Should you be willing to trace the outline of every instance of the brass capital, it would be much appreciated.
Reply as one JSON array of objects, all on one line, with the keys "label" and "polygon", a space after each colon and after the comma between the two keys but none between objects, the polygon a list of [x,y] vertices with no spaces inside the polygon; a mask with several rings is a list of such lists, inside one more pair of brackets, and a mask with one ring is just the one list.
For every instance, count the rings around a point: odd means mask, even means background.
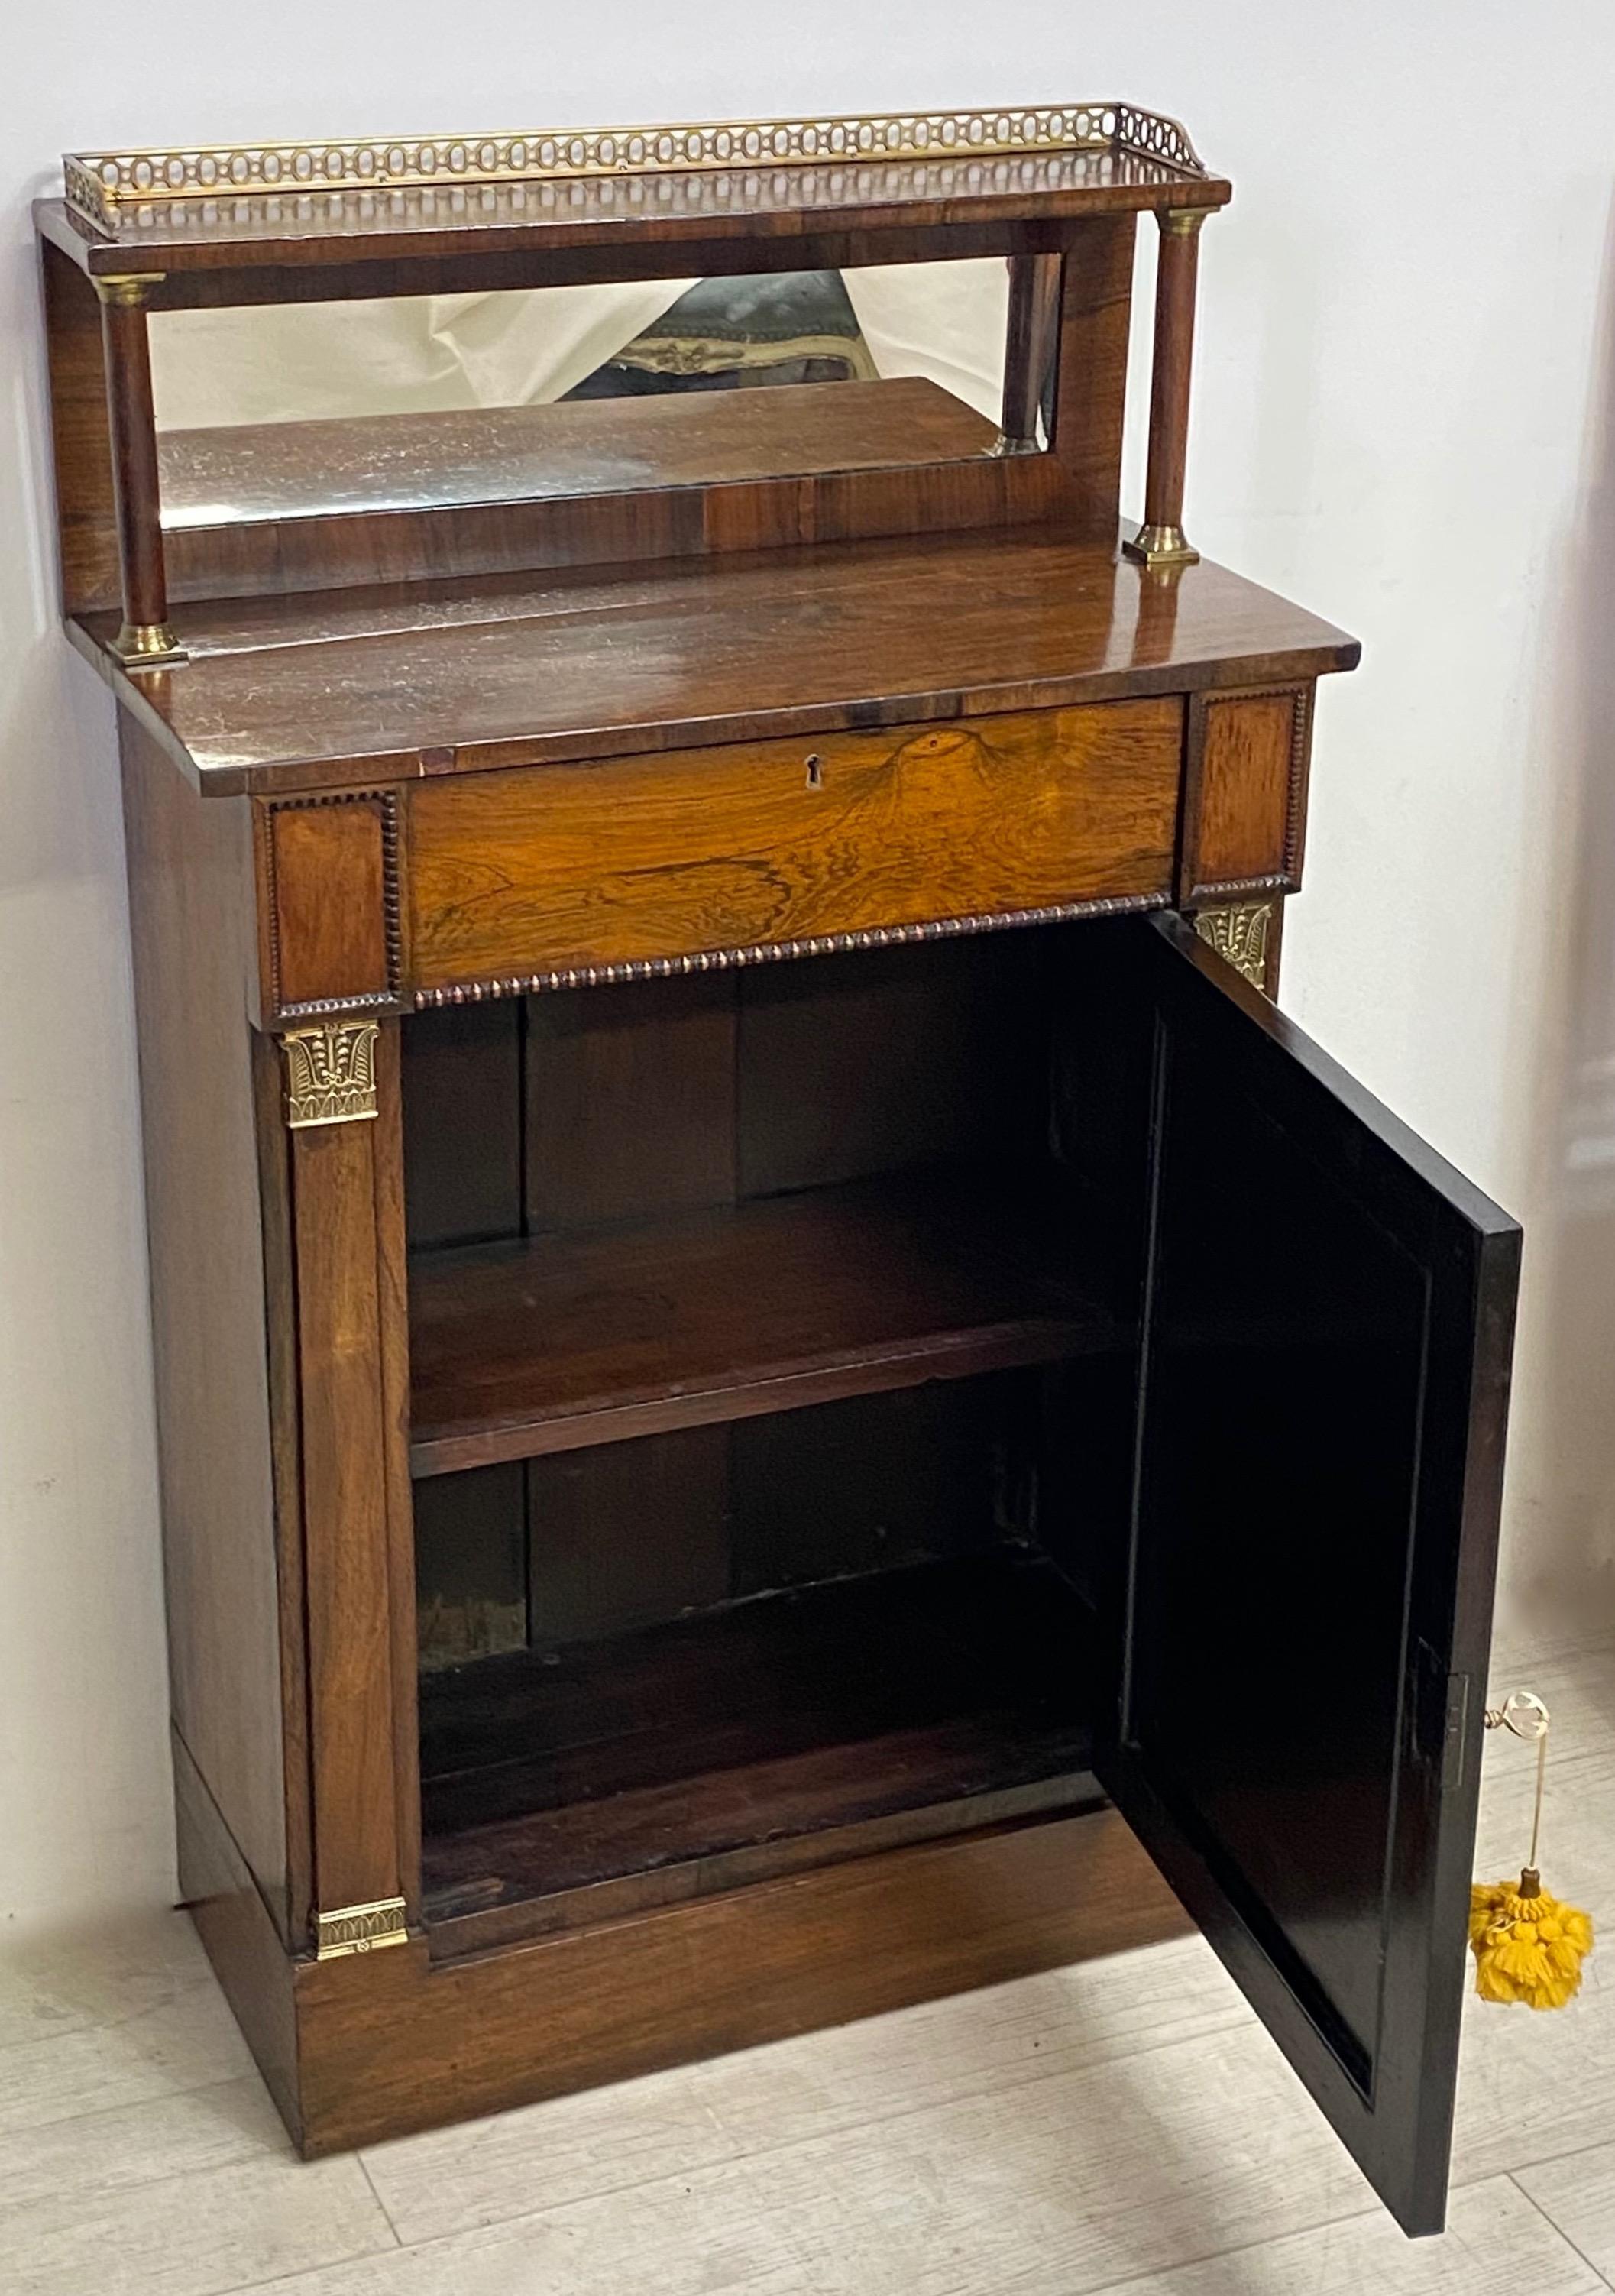
[{"label": "brass capital", "polygon": [[1209,210],[1203,208],[1176,208],[1156,210],[1157,222],[1163,236],[1192,237],[1198,233],[1205,222]]},{"label": "brass capital", "polygon": [[1267,961],[1269,933],[1277,912],[1277,903],[1269,900],[1202,910],[1193,920],[1199,937],[1254,987],[1266,993]]},{"label": "brass capital", "polygon": [[93,277],[92,283],[102,305],[121,308],[142,308],[150,301],[152,291],[163,283],[166,275],[159,274],[105,275]]},{"label": "brass capital", "polygon": [[375,1074],[375,1048],[380,1031],[375,1021],[334,1020],[287,1031],[280,1039],[287,1073],[286,1121],[289,1128],[299,1129],[377,1118],[379,1106]]}]

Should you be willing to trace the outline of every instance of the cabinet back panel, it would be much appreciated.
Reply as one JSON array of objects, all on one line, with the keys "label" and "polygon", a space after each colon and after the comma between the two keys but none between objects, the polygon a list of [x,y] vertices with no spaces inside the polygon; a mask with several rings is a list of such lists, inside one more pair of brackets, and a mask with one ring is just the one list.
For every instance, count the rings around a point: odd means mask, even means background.
[{"label": "cabinet back panel", "polygon": [[1037,1399],[1030,1374],[1014,1374],[909,1389],[726,1424],[699,1427],[430,1479],[414,1486],[421,1665],[430,1669],[524,1646],[551,1649],[590,1642],[767,1592],[972,1554],[1028,1525],[1027,1463]]},{"label": "cabinet back panel", "polygon": [[406,1231],[411,1249],[515,1236],[521,1232],[521,1007],[517,1004],[492,1003],[448,1008],[424,1020],[407,1020],[403,1028],[403,1115]]},{"label": "cabinet back panel", "polygon": [[529,1634],[524,1472],[521,1463],[501,1464],[419,1484],[414,1492],[419,1653],[422,1669],[433,1669],[524,1647]]},{"label": "cabinet back panel", "polygon": [[738,1158],[741,1193],[748,1197],[836,1183],[942,1159],[977,1158],[1034,1141],[1041,1103],[1042,1026],[1036,998],[1037,952],[1032,935],[1011,934],[768,968],[745,978],[739,1030]]},{"label": "cabinet back panel", "polygon": [[536,1234],[601,1221],[728,1204],[735,1199],[735,975],[628,984],[533,997],[526,1004],[526,1203],[528,1233]]},{"label": "cabinet back panel", "polygon": [[954,1159],[1033,1153],[1045,1131],[1047,1021],[1041,988],[1044,935],[1025,931],[760,968],[755,972],[556,992],[519,1002],[453,1007],[413,1017],[404,1026],[406,1191],[412,1249],[531,1234],[711,1207]]},{"label": "cabinet back panel", "polygon": [[739,1598],[977,1551],[1001,1535],[997,1495],[1009,1479],[1004,1450],[1018,1427],[1013,1377],[937,1384],[717,1426],[696,1428],[537,1459],[528,1465],[531,1635],[536,1648],[593,1640]]},{"label": "cabinet back panel", "polygon": [[728,1496],[729,1428],[717,1425],[676,1430],[657,1436],[528,1462],[532,1639],[545,1649],[596,1639],[722,1603],[732,1592]]}]

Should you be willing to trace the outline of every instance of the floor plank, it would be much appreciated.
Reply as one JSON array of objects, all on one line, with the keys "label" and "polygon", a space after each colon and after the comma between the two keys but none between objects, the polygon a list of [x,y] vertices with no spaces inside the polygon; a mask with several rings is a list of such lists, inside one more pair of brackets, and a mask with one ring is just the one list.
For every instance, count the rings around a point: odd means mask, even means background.
[{"label": "floor plank", "polygon": [[1410,2243],[1379,2212],[1125,2284],[1104,2296],[1356,2296],[1371,2288],[1377,2296],[1483,2296],[1486,2290],[1529,2290],[1532,2296],[1605,2296],[1602,2280],[1507,2178],[1498,2177],[1467,2189],[1455,2197],[1447,2233],[1439,2238]]},{"label": "floor plank", "polygon": [[822,2296],[766,2210],[758,2210],[743,2169],[728,2164],[691,2182],[681,2178],[645,2185],[398,2251],[309,2272],[278,2283],[275,2296]]},{"label": "floor plank", "polygon": [[0,2054],[0,2134],[181,2093],[250,2071],[252,2062],[222,1998],[210,1980],[178,2000],[118,2026],[93,2028],[53,2042],[22,2045]]},{"label": "floor plank", "polygon": [[654,2076],[373,2147],[365,2162],[403,2242],[410,2243],[513,2217],[534,2207],[536,2196],[553,2205],[808,2142],[832,2140],[879,2146],[883,2122],[983,2093],[1007,2093],[1252,2023],[1241,1997],[1201,1940],[1193,1939],[1029,1979]]},{"label": "floor plank", "polygon": [[88,1930],[9,1939],[0,1956],[0,2051],[21,2044],[50,2040],[97,2025],[117,2024],[170,2002],[181,1992],[210,1983],[207,1959],[190,1919],[171,1908],[164,1907]]},{"label": "floor plank", "polygon": [[[1596,2141],[1615,2125],[1615,1978],[1595,1953],[1580,2000],[1562,2016],[1468,2005],[1451,2227],[1441,2241],[1407,2244],[1382,2213],[1201,1940],[1189,1939],[370,2150],[360,2161],[295,2164],[184,1923],[166,1914],[105,1938],[9,1952],[0,1968],[0,2287],[6,2296],[217,2296],[272,2282],[283,2296],[1478,2296],[1489,2286],[1529,2286],[1533,2296],[1587,2296],[1615,2276],[1615,2143]],[[1500,1652],[1490,1688],[1536,1687],[1556,1717],[1542,1866],[1553,1885],[1605,1915],[1615,1900],[1615,1644]],[[1532,1785],[1531,1752],[1493,1734],[1487,1742],[1480,1869],[1504,1872],[1524,1857]]]},{"label": "floor plank", "polygon": [[255,2073],[242,2079],[27,2128],[20,2128],[0,2137],[0,2254],[6,2249],[8,2212],[36,2201],[75,2199],[87,2208],[144,2184],[209,2171],[236,2161],[291,2156],[291,2145],[261,2080]]},{"label": "floor plank", "polygon": [[[1471,2181],[1571,2152],[1615,2124],[1615,1645],[1602,1644],[1533,1660],[1529,1652],[1501,1652],[1490,1677],[1494,1702],[1516,1685],[1537,1690],[1554,1717],[1540,1864],[1548,1888],[1590,1910],[1606,1939],[1586,1964],[1582,1992],[1566,2012],[1545,2013],[1483,2003],[1471,1992],[1466,2001],[1454,2159],[1455,2179]],[[1488,1880],[1517,1871],[1529,1852],[1535,1778],[1534,1750],[1501,1732],[1488,1733],[1476,1871]]]},{"label": "floor plank", "polygon": [[91,2199],[78,2190],[23,2204],[0,2217],[7,2296],[215,2296],[385,2249],[397,2253],[395,2239],[358,2161],[348,2158],[306,2165],[278,2151],[203,2174],[182,2174]]},{"label": "floor plank", "polygon": [[[1515,2181],[1537,2206],[1606,2279],[1615,2284],[1615,2144],[1607,2144],[1516,2172]],[[1608,2113],[1587,2134],[1612,2126]]]}]

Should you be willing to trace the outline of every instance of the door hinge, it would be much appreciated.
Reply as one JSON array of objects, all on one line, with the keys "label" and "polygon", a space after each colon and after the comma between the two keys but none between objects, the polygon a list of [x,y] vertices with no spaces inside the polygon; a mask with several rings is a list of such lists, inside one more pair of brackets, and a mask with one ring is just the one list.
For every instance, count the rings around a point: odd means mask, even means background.
[{"label": "door hinge", "polygon": [[1465,1672],[1447,1677],[1441,1767],[1441,1789],[1444,1793],[1455,1791],[1463,1784],[1469,1734],[1468,1725],[1472,1677]]}]

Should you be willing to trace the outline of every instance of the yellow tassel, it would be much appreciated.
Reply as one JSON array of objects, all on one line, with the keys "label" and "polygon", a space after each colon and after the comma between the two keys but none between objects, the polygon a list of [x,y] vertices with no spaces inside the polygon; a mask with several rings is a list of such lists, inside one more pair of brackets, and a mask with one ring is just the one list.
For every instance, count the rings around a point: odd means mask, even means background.
[{"label": "yellow tassel", "polygon": [[1529,1867],[1522,1872],[1517,1887],[1510,1882],[1473,1886],[1469,1925],[1471,1948],[1477,1964],[1477,1990],[1484,2000],[1521,2004],[1537,2010],[1564,2007],[1580,1988],[1582,1963],[1594,1948],[1593,1924],[1587,1914],[1561,1903],[1543,1890],[1538,1873]]}]

